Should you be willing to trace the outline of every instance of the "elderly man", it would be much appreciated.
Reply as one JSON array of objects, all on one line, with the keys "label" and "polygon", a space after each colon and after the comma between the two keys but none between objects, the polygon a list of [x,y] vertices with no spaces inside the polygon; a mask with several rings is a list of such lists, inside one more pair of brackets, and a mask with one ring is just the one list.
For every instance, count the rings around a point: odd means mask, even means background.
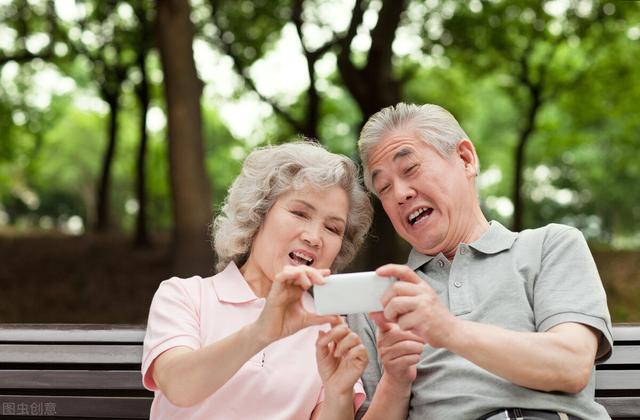
[{"label": "elderly man", "polygon": [[594,401],[594,364],[605,360],[611,355],[611,324],[604,291],[593,259],[581,233],[572,227],[556,224],[515,234],[496,221],[488,222],[480,209],[475,180],[479,171],[479,162],[473,143],[450,113],[436,105],[410,105],[401,103],[381,110],[370,118],[362,130],[359,143],[366,185],[380,200],[397,233],[413,246],[406,265],[387,265],[377,269],[378,274],[399,279],[383,296],[384,313],[350,316],[350,324],[367,345],[371,359],[363,377],[369,400],[358,414],[366,418],[457,419],[608,419],[607,411]]}]

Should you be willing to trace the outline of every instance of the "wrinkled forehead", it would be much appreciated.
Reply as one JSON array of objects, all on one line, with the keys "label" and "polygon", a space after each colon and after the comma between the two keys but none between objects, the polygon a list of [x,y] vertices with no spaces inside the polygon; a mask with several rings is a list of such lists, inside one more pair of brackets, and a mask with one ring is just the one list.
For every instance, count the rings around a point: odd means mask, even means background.
[{"label": "wrinkled forehead", "polygon": [[367,173],[367,178],[372,181],[379,172],[385,168],[396,163],[398,161],[416,154],[421,145],[424,146],[424,142],[413,133],[404,131],[391,134],[385,137],[376,145],[371,150],[366,158],[365,169],[365,173]]}]

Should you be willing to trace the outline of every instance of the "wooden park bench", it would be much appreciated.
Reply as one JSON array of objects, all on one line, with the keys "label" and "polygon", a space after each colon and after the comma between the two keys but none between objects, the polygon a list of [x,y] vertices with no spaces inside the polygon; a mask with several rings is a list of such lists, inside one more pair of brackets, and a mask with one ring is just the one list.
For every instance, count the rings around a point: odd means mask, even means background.
[{"label": "wooden park bench", "polygon": [[145,326],[110,325],[0,324],[0,416],[45,416],[71,418],[100,418],[143,419],[148,418],[153,394],[142,387],[140,369]]},{"label": "wooden park bench", "polygon": [[[140,369],[144,326],[104,325],[62,325],[0,324],[0,416],[23,416],[38,417],[147,419],[153,395],[142,387]],[[614,327],[614,352],[609,361],[596,369],[596,399],[605,406],[613,419],[640,419],[640,325],[620,325]]]}]

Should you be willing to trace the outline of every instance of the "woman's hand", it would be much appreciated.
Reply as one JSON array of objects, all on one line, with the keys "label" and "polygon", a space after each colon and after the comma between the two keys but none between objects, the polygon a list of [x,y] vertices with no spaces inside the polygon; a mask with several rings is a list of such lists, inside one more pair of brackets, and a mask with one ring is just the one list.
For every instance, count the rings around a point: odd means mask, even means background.
[{"label": "woman's hand", "polygon": [[326,396],[341,396],[353,394],[353,386],[360,377],[368,363],[368,354],[358,335],[349,329],[345,321],[340,317],[333,321],[331,330],[324,332],[320,331],[316,343],[316,356],[319,373],[324,385]]},{"label": "woman's hand", "polygon": [[256,323],[258,334],[266,345],[274,341],[293,334],[306,327],[325,323],[336,322],[337,316],[321,316],[307,311],[302,305],[302,295],[313,285],[324,284],[324,276],[330,273],[330,269],[317,269],[307,266],[285,266],[281,273],[277,274],[266,300],[265,306]]}]

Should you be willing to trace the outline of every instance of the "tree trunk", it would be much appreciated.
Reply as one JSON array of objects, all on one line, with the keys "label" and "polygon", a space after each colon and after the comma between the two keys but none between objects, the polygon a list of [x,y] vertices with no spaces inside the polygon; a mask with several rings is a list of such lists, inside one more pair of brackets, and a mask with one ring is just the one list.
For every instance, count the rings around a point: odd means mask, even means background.
[{"label": "tree trunk", "polygon": [[540,90],[534,86],[528,86],[531,97],[531,104],[528,111],[526,120],[522,130],[519,134],[517,145],[515,150],[514,167],[513,201],[514,207],[512,230],[516,232],[521,231],[524,227],[524,214],[525,208],[523,200],[522,189],[524,179],[523,174],[526,164],[526,146],[533,132],[537,115],[541,105],[541,101]]},{"label": "tree trunk", "polygon": [[141,80],[139,85],[136,89],[136,93],[140,108],[139,126],[140,140],[138,151],[136,167],[136,195],[138,203],[138,212],[136,215],[136,221],[134,241],[134,246],[145,246],[149,244],[147,224],[146,168],[146,158],[148,134],[146,120],[149,107],[149,89],[146,71],[146,60],[147,50],[145,45],[138,57],[138,66],[141,73]]},{"label": "tree trunk", "polygon": [[164,87],[168,117],[169,153],[170,174],[174,219],[173,245],[174,249],[174,270],[177,275],[204,274],[212,274],[214,260],[208,237],[208,229],[212,215],[211,206],[212,196],[204,163],[204,150],[200,101],[203,86],[197,75],[192,48],[194,28],[190,18],[190,5],[188,0],[157,0],[157,24],[159,48],[164,76]]},{"label": "tree trunk", "polygon": [[106,94],[104,96],[109,106],[108,137],[108,143],[103,158],[101,174],[99,181],[96,200],[96,210],[95,231],[100,232],[104,232],[110,229],[112,225],[110,210],[110,191],[111,171],[116,149],[117,135],[117,121],[119,110],[119,91],[112,94]]},{"label": "tree trunk", "polygon": [[[394,105],[401,100],[400,83],[393,77],[392,68],[392,44],[395,37],[395,33],[406,5],[406,1],[386,0],[380,10],[376,27],[371,32],[372,44],[368,56],[366,66],[359,70],[352,61],[349,47],[351,39],[345,39],[338,57],[338,67],[342,80],[359,107],[363,116],[362,125],[374,113],[387,106]],[[359,259],[364,268],[373,269],[387,262],[402,262],[406,260],[407,254],[391,223],[378,200],[374,199],[374,205],[375,213],[369,240],[363,251],[364,255]],[[357,12],[354,7],[354,18]]]},{"label": "tree trunk", "polygon": [[318,139],[317,127],[319,120],[319,107],[320,99],[316,85],[316,75],[315,71],[316,57],[314,56],[307,55],[307,63],[308,73],[310,80],[310,84],[307,93],[307,111],[304,126],[305,131],[303,134],[307,137]]}]

